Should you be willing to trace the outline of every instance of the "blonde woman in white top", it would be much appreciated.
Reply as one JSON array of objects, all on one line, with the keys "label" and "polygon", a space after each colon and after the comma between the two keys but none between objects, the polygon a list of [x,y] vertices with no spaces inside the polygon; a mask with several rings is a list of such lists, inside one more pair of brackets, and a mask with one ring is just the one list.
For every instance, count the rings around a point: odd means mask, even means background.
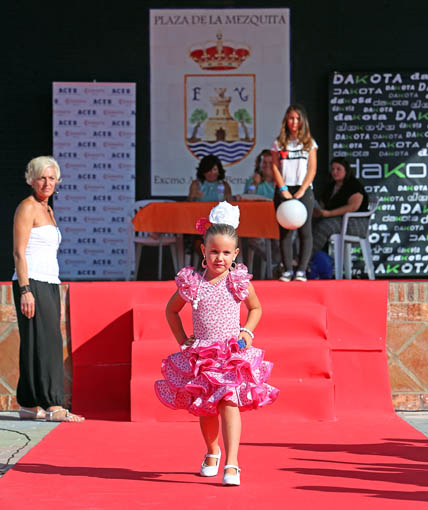
[{"label": "blonde woman in white top", "polygon": [[[299,241],[299,249],[297,270],[294,279],[298,281],[306,281],[306,272],[312,250],[312,230],[311,223],[314,204],[314,196],[312,188],[312,183],[316,173],[317,161],[317,145],[310,132],[308,119],[305,111],[302,106],[294,104],[288,108],[283,119],[280,132],[271,149],[273,160],[272,166],[276,185],[274,197],[275,209],[284,201],[292,198],[300,200],[306,207],[308,214],[305,224],[298,229]],[[293,231],[285,229],[280,226],[280,242],[281,256],[284,267],[280,280],[289,281],[293,279]]]},{"label": "blonde woman in white top", "polygon": [[27,183],[32,187],[33,193],[20,203],[15,214],[13,229],[13,252],[15,263],[15,272],[13,276],[13,289],[20,336],[20,358],[19,363],[20,373],[17,390],[17,400],[21,407],[19,411],[21,419],[45,419],[49,421],[83,421],[82,417],[73,414],[63,407],[64,393],[63,349],[60,325],[59,269],[57,259],[57,252],[61,239],[61,234],[56,224],[53,212],[48,202],[60,180],[60,168],[55,159],[47,156],[41,156],[30,161],[25,175]]}]

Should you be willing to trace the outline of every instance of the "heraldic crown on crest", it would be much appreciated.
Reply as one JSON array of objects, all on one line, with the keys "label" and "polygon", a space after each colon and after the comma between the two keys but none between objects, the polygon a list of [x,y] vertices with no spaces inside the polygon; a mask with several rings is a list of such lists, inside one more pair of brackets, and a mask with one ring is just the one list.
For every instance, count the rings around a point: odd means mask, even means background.
[{"label": "heraldic crown on crest", "polygon": [[250,56],[251,52],[250,46],[244,43],[239,43],[228,41],[223,41],[223,36],[220,30],[217,34],[217,41],[209,41],[205,43],[201,43],[192,45],[189,50],[189,56],[204,70],[210,70],[225,71],[237,69]]}]

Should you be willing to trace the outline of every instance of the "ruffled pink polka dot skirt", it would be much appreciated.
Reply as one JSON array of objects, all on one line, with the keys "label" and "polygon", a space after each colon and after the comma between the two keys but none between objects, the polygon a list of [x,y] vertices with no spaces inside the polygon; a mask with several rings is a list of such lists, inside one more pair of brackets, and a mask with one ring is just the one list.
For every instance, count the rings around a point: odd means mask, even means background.
[{"label": "ruffled pink polka dot skirt", "polygon": [[161,402],[172,409],[185,409],[194,415],[199,416],[217,415],[219,402],[223,400],[232,402],[238,406],[241,411],[256,409],[272,403],[276,400],[280,390],[266,383],[273,367],[273,363],[263,360],[264,351],[257,348],[240,349],[235,338],[224,342],[196,341],[193,345],[171,355],[162,362],[161,368],[164,380],[155,381],[155,391]]}]

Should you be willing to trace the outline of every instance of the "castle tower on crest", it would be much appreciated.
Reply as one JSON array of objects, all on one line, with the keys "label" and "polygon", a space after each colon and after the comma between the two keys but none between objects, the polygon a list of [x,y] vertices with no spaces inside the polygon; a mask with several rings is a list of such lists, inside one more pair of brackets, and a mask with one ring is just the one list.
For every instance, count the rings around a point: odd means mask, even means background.
[{"label": "castle tower on crest", "polygon": [[226,97],[225,95],[227,88],[214,88],[217,95],[216,97],[210,97],[210,101],[213,106],[214,112],[213,116],[209,117],[205,123],[203,140],[209,142],[214,143],[218,141],[233,142],[239,140],[239,126],[237,121],[233,119],[229,111],[229,106],[231,101],[231,97]]}]

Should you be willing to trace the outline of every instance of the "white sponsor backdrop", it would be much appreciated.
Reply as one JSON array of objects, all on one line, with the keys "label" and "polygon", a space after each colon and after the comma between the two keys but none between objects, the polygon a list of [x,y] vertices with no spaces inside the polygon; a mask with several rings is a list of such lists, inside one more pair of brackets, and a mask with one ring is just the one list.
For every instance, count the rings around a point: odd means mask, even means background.
[{"label": "white sponsor backdrop", "polygon": [[252,173],[256,155],[262,150],[271,147],[273,140],[278,134],[281,121],[290,98],[289,27],[289,9],[229,9],[181,10],[150,10],[151,135],[151,191],[154,196],[168,196],[187,195],[190,183],[195,177],[199,158],[210,153],[218,155],[226,167],[226,174],[234,193],[242,193],[245,181]]},{"label": "white sponsor backdrop", "polygon": [[62,241],[59,253],[60,277],[64,280],[118,280],[126,278],[127,244],[127,213],[135,198],[135,83],[69,83],[55,82],[53,86],[53,154],[60,164],[63,182],[57,187],[59,192],[54,198],[54,208],[56,219],[62,233]]}]

